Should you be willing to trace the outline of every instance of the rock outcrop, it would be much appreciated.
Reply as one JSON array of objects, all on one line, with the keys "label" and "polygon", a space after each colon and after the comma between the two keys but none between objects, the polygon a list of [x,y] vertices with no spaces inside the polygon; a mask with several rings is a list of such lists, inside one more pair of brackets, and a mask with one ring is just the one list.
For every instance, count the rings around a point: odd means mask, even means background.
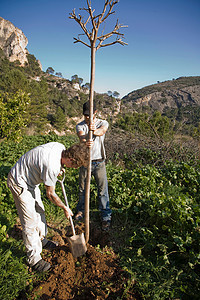
[{"label": "rock outcrop", "polygon": [[0,18],[0,47],[3,51],[6,57],[12,62],[19,60],[22,66],[24,66],[25,62],[27,62],[27,57],[28,51],[26,47],[28,43],[28,39],[20,29],[14,26],[11,22],[6,20],[1,17]]},{"label": "rock outcrop", "polygon": [[167,110],[174,109],[178,109],[186,107],[191,107],[195,108],[200,106],[200,76],[189,77],[182,77],[175,79],[177,80],[168,81],[154,85],[148,86],[142,89],[134,91],[130,93],[122,99],[123,106],[123,110],[136,111],[143,109],[143,112],[145,108],[148,112],[157,110],[164,114]]}]

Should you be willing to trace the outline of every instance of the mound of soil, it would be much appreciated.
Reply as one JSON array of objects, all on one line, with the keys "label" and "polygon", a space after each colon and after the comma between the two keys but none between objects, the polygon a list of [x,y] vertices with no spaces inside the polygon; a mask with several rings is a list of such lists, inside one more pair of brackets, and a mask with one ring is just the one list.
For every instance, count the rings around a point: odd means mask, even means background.
[{"label": "mound of soil", "polygon": [[[27,297],[27,292],[21,293],[18,299],[23,300],[28,299],[55,300],[84,299],[96,299],[100,300],[107,299],[140,299],[134,292],[134,288],[133,283],[130,283],[127,275],[120,266],[118,256],[113,250],[111,246],[110,236],[108,232],[103,232],[96,225],[91,227],[90,239],[87,245],[87,250],[86,254],[78,258],[73,257],[67,242],[67,237],[69,234],[69,229],[64,228],[54,231],[53,240],[59,242],[59,246],[51,252],[44,250],[42,254],[44,259],[51,263],[52,267],[50,270],[42,280],[36,282],[34,288],[28,298]],[[83,230],[83,224],[79,224],[76,228],[76,234],[80,234]],[[131,284],[131,288],[126,289],[127,284]]]}]

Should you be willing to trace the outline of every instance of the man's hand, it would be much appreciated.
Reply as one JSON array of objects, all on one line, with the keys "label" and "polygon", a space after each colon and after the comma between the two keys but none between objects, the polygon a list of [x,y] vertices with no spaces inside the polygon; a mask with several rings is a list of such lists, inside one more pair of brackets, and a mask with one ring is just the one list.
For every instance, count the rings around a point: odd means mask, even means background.
[{"label": "man's hand", "polygon": [[89,126],[89,130],[94,131],[96,130],[96,126],[93,120],[92,122]]},{"label": "man's hand", "polygon": [[63,209],[64,211],[65,216],[68,218],[71,216],[73,216],[73,214],[70,208],[69,208],[65,206]]},{"label": "man's hand", "polygon": [[94,132],[92,133],[96,136],[103,136],[106,132],[108,128],[106,126],[102,126],[98,128],[96,128],[96,126],[94,122],[94,121],[89,125],[89,129]]},{"label": "man's hand", "polygon": [[60,172],[57,177],[60,177],[58,179],[62,180],[63,178],[64,173],[65,175],[65,169],[63,167],[62,170]]},{"label": "man's hand", "polygon": [[88,148],[92,148],[94,144],[94,141],[92,140],[88,140],[87,139],[86,144]]}]

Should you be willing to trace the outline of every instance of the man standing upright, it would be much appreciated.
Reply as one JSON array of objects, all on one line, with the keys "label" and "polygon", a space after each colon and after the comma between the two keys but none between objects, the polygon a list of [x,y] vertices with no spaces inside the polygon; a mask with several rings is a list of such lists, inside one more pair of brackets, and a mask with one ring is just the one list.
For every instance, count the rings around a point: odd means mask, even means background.
[{"label": "man standing upright", "polygon": [[[85,142],[88,147],[91,147],[91,174],[94,175],[98,190],[99,209],[101,212],[102,226],[102,230],[107,231],[109,230],[111,221],[111,211],[109,203],[108,185],[107,178],[105,162],[106,157],[104,143],[105,134],[108,128],[108,121],[96,118],[96,114],[97,112],[95,102],[93,106],[93,118],[92,124],[89,125],[89,101],[83,104],[83,110],[84,120],[78,124],[77,124],[76,128],[77,134],[81,142]],[[87,169],[83,165],[79,171],[79,201],[77,207],[77,214],[75,215],[75,219],[78,220],[82,219],[84,216],[85,194],[86,181],[87,175]],[[87,141],[89,132],[89,129],[93,131],[93,141]]]}]

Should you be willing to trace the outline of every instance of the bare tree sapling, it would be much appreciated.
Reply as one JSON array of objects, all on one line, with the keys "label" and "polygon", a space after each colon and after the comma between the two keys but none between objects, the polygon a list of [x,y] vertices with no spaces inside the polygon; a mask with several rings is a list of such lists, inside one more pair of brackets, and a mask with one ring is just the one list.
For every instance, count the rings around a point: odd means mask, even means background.
[{"label": "bare tree sapling", "polygon": [[[93,118],[93,104],[94,92],[95,70],[95,54],[98,49],[116,44],[127,45],[123,40],[124,34],[120,32],[120,28],[128,26],[121,25],[118,20],[114,26],[113,30],[107,33],[104,32],[104,26],[107,20],[111,15],[115,13],[113,10],[114,6],[120,1],[118,0],[101,0],[104,5],[101,13],[95,14],[95,9],[92,9],[91,0],[86,0],[86,7],[79,9],[83,11],[83,14],[76,14],[74,9],[70,14],[70,18],[75,20],[80,26],[83,32],[82,34],[79,34],[77,38],[74,38],[74,43],[81,43],[86,46],[90,48],[91,53],[90,80],[90,90],[89,94],[90,110],[90,116],[89,121],[91,125]],[[91,148],[89,154],[89,159],[87,171],[87,178],[85,194],[85,237],[87,243],[89,239],[89,201],[90,191],[91,169]],[[92,141],[92,132],[90,129],[88,139]],[[100,29],[101,27],[101,32],[98,36]]]}]

